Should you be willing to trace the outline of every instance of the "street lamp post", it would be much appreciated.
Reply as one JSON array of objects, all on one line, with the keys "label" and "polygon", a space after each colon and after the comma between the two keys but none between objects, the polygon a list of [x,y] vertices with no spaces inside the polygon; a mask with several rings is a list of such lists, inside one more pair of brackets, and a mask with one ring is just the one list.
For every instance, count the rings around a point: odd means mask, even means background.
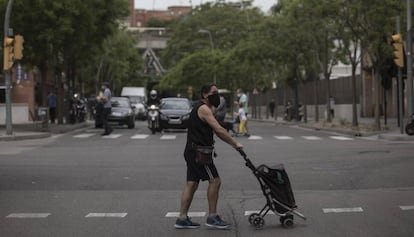
[{"label": "street lamp post", "polygon": [[[215,49],[213,40],[212,35],[210,31],[205,29],[201,29],[197,32],[202,33],[207,33],[209,36],[210,43],[212,52],[214,53],[214,49]],[[216,85],[216,65],[214,65],[214,71],[213,80]]]}]

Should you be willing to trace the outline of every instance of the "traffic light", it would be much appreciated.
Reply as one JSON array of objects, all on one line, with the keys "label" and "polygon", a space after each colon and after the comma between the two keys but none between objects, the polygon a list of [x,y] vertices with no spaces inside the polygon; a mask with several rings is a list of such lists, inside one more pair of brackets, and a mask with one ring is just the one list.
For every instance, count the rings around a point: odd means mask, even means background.
[{"label": "traffic light", "polygon": [[19,60],[23,58],[23,52],[24,46],[23,48],[24,39],[22,35],[16,35],[14,39],[14,59],[15,59]]},{"label": "traffic light", "polygon": [[404,66],[404,55],[403,46],[403,42],[401,34],[396,34],[392,35],[392,43],[394,50],[393,54],[394,56],[394,62],[398,67],[403,68]]},{"label": "traffic light", "polygon": [[9,70],[12,68],[13,64],[14,52],[14,48],[13,50],[14,39],[10,37],[5,37],[4,40],[4,46],[3,51],[4,49],[3,55],[4,53],[3,68],[5,70]]}]

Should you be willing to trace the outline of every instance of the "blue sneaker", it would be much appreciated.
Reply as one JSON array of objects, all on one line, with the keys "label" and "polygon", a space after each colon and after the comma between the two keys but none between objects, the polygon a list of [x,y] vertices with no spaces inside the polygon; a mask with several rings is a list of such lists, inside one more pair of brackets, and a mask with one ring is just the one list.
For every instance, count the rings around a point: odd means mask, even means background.
[{"label": "blue sneaker", "polygon": [[230,228],[230,224],[222,220],[219,215],[217,215],[213,217],[208,217],[206,222],[206,226],[211,227],[209,228],[222,229],[228,229]]},{"label": "blue sneaker", "polygon": [[177,218],[176,222],[174,226],[177,229],[195,229],[200,227],[200,224],[196,223],[197,222],[192,222],[188,216],[185,219]]}]

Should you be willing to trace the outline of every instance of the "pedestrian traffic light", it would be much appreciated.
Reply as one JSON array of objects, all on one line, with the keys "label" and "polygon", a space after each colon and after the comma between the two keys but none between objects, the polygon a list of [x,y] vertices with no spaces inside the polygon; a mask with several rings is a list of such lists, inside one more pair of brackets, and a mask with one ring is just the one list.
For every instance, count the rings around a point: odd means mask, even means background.
[{"label": "pedestrian traffic light", "polygon": [[403,42],[401,34],[395,34],[393,35],[392,36],[392,43],[394,51],[393,53],[394,57],[394,63],[399,67],[404,67],[404,57],[403,46]]},{"label": "pedestrian traffic light", "polygon": [[9,70],[11,69],[13,65],[14,49],[13,50],[14,39],[10,37],[5,37],[4,40],[3,55],[4,53],[3,68],[5,70]]},{"label": "pedestrian traffic light", "polygon": [[23,48],[24,39],[22,35],[16,35],[14,39],[14,59],[15,59],[19,60],[23,58],[23,52],[24,46]]}]

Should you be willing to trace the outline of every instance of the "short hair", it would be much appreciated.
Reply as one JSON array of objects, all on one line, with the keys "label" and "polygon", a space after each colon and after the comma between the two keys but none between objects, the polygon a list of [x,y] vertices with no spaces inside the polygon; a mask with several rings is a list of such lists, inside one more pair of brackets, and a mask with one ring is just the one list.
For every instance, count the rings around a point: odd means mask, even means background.
[{"label": "short hair", "polygon": [[217,88],[217,85],[213,83],[209,83],[211,84],[206,84],[202,86],[200,91],[201,99],[203,96],[203,94],[206,94],[210,92],[211,88],[211,87],[216,86]]}]

